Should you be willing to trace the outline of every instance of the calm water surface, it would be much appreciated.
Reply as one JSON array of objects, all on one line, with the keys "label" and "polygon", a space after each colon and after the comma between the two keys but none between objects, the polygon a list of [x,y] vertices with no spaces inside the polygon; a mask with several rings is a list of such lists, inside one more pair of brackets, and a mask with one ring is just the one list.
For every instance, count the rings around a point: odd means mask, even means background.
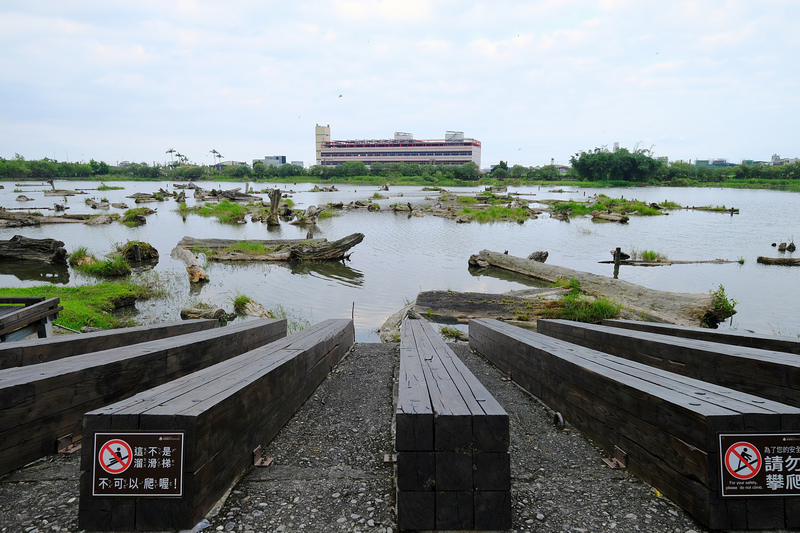
[{"label": "calm water surface", "polygon": [[[744,259],[744,264],[621,267],[620,278],[652,288],[680,292],[706,293],[722,284],[729,296],[737,301],[737,316],[721,327],[792,336],[800,335],[800,268],[757,265],[757,256],[781,256],[770,244],[800,240],[800,194],[788,192],[697,188],[564,189],[565,193],[552,193],[536,186],[509,188],[531,201],[549,198],[581,200],[596,193],[655,202],[667,200],[690,206],[723,206],[740,208],[740,215],[674,210],[669,216],[633,217],[628,225],[594,222],[589,218],[573,218],[569,223],[543,217],[520,224],[512,222],[458,224],[438,217],[411,217],[393,214],[387,207],[396,202],[419,204],[436,193],[424,192],[418,187],[391,187],[386,200],[379,200],[384,212],[346,211],[340,216],[320,221],[314,236],[334,240],[357,231],[366,234],[345,266],[340,263],[272,264],[239,264],[211,263],[205,268],[212,281],[198,289],[190,288],[183,264],[170,258],[170,252],[182,237],[245,239],[304,238],[308,229],[284,224],[274,230],[261,223],[229,225],[195,215],[182,220],[173,200],[145,205],[157,210],[142,227],[128,228],[118,223],[101,226],[70,224],[0,229],[0,240],[19,234],[33,238],[54,238],[64,241],[68,252],[84,245],[98,257],[111,251],[115,243],[138,239],[156,246],[162,258],[154,269],[159,283],[168,285],[168,298],[137,303],[137,320],[141,323],[179,319],[180,307],[201,301],[231,310],[235,296],[243,293],[270,309],[282,307],[295,322],[314,323],[327,318],[354,316],[358,342],[375,342],[380,324],[423,290],[502,292],[537,284],[509,273],[490,269],[477,274],[467,269],[469,255],[487,249],[524,257],[536,250],[549,250],[548,263],[610,276],[614,266],[597,263],[611,258],[610,251],[619,245],[623,249],[654,250],[674,260]],[[0,264],[0,287],[34,286],[49,282],[78,285],[96,282],[71,270],[41,272]],[[274,185],[292,193],[296,208],[371,198],[377,187],[338,185],[340,192],[312,194],[310,184]],[[125,190],[94,192],[67,198],[70,213],[96,213],[83,203],[86,196],[126,202],[129,207],[136,207],[129,194],[173,189],[169,182],[118,182]],[[60,198],[44,197],[45,186],[20,187],[6,181],[0,193],[0,205],[8,207],[50,208]],[[96,188],[97,182],[56,182],[56,187],[65,189]],[[202,187],[231,189],[239,184],[202,183]],[[483,188],[452,189],[457,194],[475,193]],[[21,193],[35,200],[24,203],[15,201]],[[257,189],[273,186],[258,183]]]}]

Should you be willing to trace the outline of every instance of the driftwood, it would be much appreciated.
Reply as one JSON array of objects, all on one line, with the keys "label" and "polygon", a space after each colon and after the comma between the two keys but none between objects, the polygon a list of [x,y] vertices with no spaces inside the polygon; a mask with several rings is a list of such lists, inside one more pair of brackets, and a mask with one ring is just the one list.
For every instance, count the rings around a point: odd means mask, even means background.
[{"label": "driftwood", "polygon": [[508,255],[484,250],[477,254],[480,263],[520,273],[553,283],[561,278],[568,279],[574,278],[578,280],[581,290],[594,297],[608,297],[645,320],[691,326],[699,326],[705,323],[718,323],[731,316],[723,310],[715,311],[712,294],[676,293],[651,289],[625,281]]},{"label": "driftwood", "polygon": [[225,311],[223,309],[214,307],[216,308],[182,308],[180,312],[180,317],[185,320],[192,319],[219,319],[226,315]]},{"label": "driftwood", "polygon": [[210,279],[201,266],[196,255],[190,251],[177,245],[171,252],[171,257],[184,263],[191,283],[195,283],[206,282]]},{"label": "driftwood", "polygon": [[234,245],[241,241],[221,239],[196,239],[189,237],[184,237],[178,244],[176,249],[198,249],[211,251],[208,259],[234,261],[280,261],[303,260],[341,260],[349,257],[348,251],[363,240],[363,233],[355,233],[336,241],[327,241],[326,239],[298,240],[246,241],[252,244],[260,244],[264,247],[264,251],[250,252],[234,249]]},{"label": "driftwood", "polygon": [[629,217],[624,215],[620,215],[608,213],[604,213],[599,211],[592,211],[592,218],[614,222],[623,223],[628,223]]},{"label": "driftwood", "polygon": [[44,262],[52,264],[65,264],[67,253],[64,247],[64,242],[53,239],[32,239],[20,235],[16,235],[7,241],[0,241],[0,260],[10,261],[25,260],[32,260]]},{"label": "driftwood", "polygon": [[800,266],[800,258],[772,258],[761,256],[757,257],[757,263],[771,265],[796,266]]}]

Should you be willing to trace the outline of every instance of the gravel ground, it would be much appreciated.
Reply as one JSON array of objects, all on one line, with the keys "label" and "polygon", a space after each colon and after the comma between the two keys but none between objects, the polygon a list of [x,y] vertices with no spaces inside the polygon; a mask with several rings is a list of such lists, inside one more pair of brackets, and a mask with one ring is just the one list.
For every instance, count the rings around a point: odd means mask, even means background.
[{"label": "gravel ground", "polygon": [[[398,344],[358,344],[270,444],[264,447],[264,455],[273,459],[271,466],[253,469],[241,479],[225,500],[208,518],[203,531],[263,532],[342,531],[396,532],[393,464],[384,462],[384,455],[393,453],[392,417],[394,383],[399,353]],[[513,531],[555,532],[560,531],[648,531],[686,533],[706,530],[649,486],[625,470],[611,470],[602,460],[605,454],[575,430],[554,428],[553,413],[511,382],[502,381],[503,375],[462,343],[452,345],[457,354],[506,409],[511,421]],[[0,532],[77,532],[79,452],[66,456],[51,456],[0,479]]]}]

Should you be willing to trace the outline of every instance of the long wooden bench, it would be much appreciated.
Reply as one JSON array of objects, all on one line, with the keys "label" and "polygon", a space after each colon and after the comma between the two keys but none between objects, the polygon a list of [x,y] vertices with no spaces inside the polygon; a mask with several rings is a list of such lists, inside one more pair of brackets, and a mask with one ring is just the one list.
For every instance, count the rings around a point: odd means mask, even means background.
[{"label": "long wooden bench", "polygon": [[[354,326],[352,320],[328,320],[295,334],[85,415],[84,434],[88,442],[82,449],[79,525],[84,530],[165,530],[188,529],[199,522],[240,476],[253,465],[255,449],[269,442],[344,356],[354,342]],[[165,459],[177,470],[167,475],[161,462]],[[155,439],[156,445],[141,444],[143,438]],[[163,443],[171,443],[167,456],[161,451]],[[148,488],[147,479],[165,481],[162,485],[155,482]],[[121,490],[113,494],[108,493],[116,486]],[[149,453],[152,447],[159,452],[154,456]],[[108,462],[100,465],[104,455]],[[158,463],[148,464],[155,457]]]},{"label": "long wooden bench", "polygon": [[286,335],[286,319],[260,319],[239,324],[91,353],[39,364],[0,370],[0,476],[55,451],[57,441],[68,436],[72,443],[80,439],[83,414],[88,411],[106,405],[263,345]]},{"label": "long wooden bench", "polygon": [[[478,319],[469,322],[470,345],[577,428],[609,451],[617,447],[627,455],[627,466],[711,529],[800,528],[800,497],[775,496],[767,487],[764,495],[757,497],[748,492],[731,497],[729,476],[723,469],[723,461],[736,462],[732,449],[746,458],[754,453],[751,446],[723,445],[729,437],[748,439],[755,435],[786,432],[800,437],[800,409],[665,371],[492,320]],[[757,476],[752,478],[753,483],[765,484],[766,474],[760,460]],[[729,486],[729,493],[723,497],[721,486]],[[767,450],[762,448],[757,456],[766,458]],[[747,486],[743,485],[732,484],[733,490]]]},{"label": "long wooden bench", "polygon": [[701,340],[754,348],[784,352],[800,355],[800,338],[783,337],[774,335],[767,335],[748,332],[723,330],[671,324],[630,320],[617,319],[601,321],[603,325],[674,336],[684,338]]},{"label": "long wooden bench", "polygon": [[540,333],[611,354],[733,389],[764,397],[776,401],[800,407],[800,358],[792,354],[700,340],[690,339],[647,332],[564,320],[538,320],[537,329]]},{"label": "long wooden bench", "polygon": [[0,342],[20,340],[35,333],[39,339],[52,336],[52,320],[56,319],[63,308],[59,303],[59,298],[29,297],[0,297]]},{"label": "long wooden bench", "polygon": [[62,335],[40,339],[30,339],[0,343],[0,369],[37,364],[56,360],[75,355],[104,350],[211,329],[219,325],[219,321],[212,319],[195,319],[169,323],[114,329],[76,335]]},{"label": "long wooden bench", "polygon": [[399,529],[446,530],[503,530],[511,527],[509,432],[509,417],[500,405],[457,357],[426,320],[404,320],[401,329],[401,338],[398,395],[395,417],[397,462],[398,512]]}]

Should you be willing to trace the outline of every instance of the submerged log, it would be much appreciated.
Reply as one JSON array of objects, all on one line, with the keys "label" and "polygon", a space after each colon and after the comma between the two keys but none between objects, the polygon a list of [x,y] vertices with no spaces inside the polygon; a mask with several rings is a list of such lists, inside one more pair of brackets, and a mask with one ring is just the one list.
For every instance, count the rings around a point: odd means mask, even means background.
[{"label": "submerged log", "polygon": [[771,265],[796,266],[800,266],[800,258],[772,258],[761,256],[757,257],[757,263]]},{"label": "submerged log", "polygon": [[190,251],[177,245],[171,252],[171,257],[184,263],[191,283],[195,283],[206,282],[210,280],[209,276],[205,272],[201,266],[196,255]]},{"label": "submerged log", "polygon": [[67,253],[64,247],[64,242],[53,239],[36,239],[28,238],[20,235],[16,235],[7,241],[0,241],[0,260],[10,261],[23,260],[32,260],[44,262],[52,264],[65,264]]},{"label": "submerged log", "polygon": [[614,300],[625,308],[646,320],[692,326],[718,323],[731,316],[725,309],[715,309],[713,297],[709,294],[677,293],[651,289],[625,281],[508,255],[483,249],[479,254],[481,263],[531,276],[535,278],[553,283],[560,279],[577,279],[583,292],[596,297],[607,297]]}]

